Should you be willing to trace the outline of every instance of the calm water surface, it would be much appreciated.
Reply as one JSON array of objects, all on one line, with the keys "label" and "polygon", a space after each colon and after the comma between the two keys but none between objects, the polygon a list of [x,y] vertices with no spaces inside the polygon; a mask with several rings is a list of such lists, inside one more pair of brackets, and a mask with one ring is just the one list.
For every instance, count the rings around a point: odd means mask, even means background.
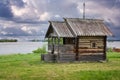
[{"label": "calm water surface", "polygon": [[37,49],[38,48],[43,47],[41,46],[48,44],[44,42],[6,42],[4,43],[0,43],[0,55],[1,55],[5,54],[3,55],[8,54],[15,54],[20,53],[24,54],[27,53],[31,53],[32,51]]},{"label": "calm water surface", "polygon": [[120,48],[120,41],[110,41],[112,42],[107,42],[107,47],[110,48]]}]

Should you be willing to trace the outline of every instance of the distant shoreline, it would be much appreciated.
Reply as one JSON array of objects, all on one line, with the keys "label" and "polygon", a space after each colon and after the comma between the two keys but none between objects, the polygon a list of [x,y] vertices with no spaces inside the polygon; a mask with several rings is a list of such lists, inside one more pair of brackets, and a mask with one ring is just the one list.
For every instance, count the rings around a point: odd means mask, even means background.
[{"label": "distant shoreline", "polygon": [[19,40],[15,39],[0,39],[0,42],[17,42]]},{"label": "distant shoreline", "polygon": [[106,40],[109,42],[116,41],[120,41],[120,40]]}]

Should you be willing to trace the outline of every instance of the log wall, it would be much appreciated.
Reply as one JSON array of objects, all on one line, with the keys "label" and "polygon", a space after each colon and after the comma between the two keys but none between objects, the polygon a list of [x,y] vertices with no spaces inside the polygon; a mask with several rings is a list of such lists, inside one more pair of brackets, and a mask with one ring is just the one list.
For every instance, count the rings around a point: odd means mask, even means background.
[{"label": "log wall", "polygon": [[[72,44],[58,45],[54,45],[54,54],[56,54],[57,58],[56,56],[56,61],[61,62],[68,62],[77,61],[75,60],[80,61],[95,61],[106,60],[104,59],[106,54],[105,55],[106,50],[105,52],[106,48],[105,50],[106,42],[105,44],[106,40],[106,37],[102,36],[104,37],[100,36],[102,37],[98,36],[97,37],[93,36],[95,37],[79,37],[75,40],[77,40],[77,44]],[[48,47],[48,51],[51,51],[53,49],[53,45],[49,45]],[[48,60],[52,60],[51,56],[50,59],[49,57],[46,59],[45,60],[49,59]],[[49,54],[48,56],[50,56]]]},{"label": "log wall", "polygon": [[[79,37],[79,50],[78,48],[79,53],[100,53],[104,52],[104,37]],[[94,43],[94,48],[93,46]]]},{"label": "log wall", "polygon": [[79,54],[78,55],[78,61],[97,61],[104,60],[105,48],[104,48],[106,44],[105,43],[105,37],[101,37],[97,36],[99,37],[79,37],[79,46],[78,50]]}]

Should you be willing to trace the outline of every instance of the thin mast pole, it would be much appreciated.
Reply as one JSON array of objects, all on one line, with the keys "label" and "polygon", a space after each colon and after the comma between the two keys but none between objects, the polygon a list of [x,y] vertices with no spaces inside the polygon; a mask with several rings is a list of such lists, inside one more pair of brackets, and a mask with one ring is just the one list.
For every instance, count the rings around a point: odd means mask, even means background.
[{"label": "thin mast pole", "polygon": [[83,19],[85,19],[85,1],[83,4]]}]

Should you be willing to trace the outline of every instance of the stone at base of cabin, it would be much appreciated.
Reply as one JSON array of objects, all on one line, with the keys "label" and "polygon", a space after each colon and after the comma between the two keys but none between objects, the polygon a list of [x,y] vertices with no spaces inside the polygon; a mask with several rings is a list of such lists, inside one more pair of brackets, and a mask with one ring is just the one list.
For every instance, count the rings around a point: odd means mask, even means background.
[{"label": "stone at base of cabin", "polygon": [[41,56],[41,60],[47,62],[56,62],[56,60],[57,56],[54,54],[42,54]]}]

